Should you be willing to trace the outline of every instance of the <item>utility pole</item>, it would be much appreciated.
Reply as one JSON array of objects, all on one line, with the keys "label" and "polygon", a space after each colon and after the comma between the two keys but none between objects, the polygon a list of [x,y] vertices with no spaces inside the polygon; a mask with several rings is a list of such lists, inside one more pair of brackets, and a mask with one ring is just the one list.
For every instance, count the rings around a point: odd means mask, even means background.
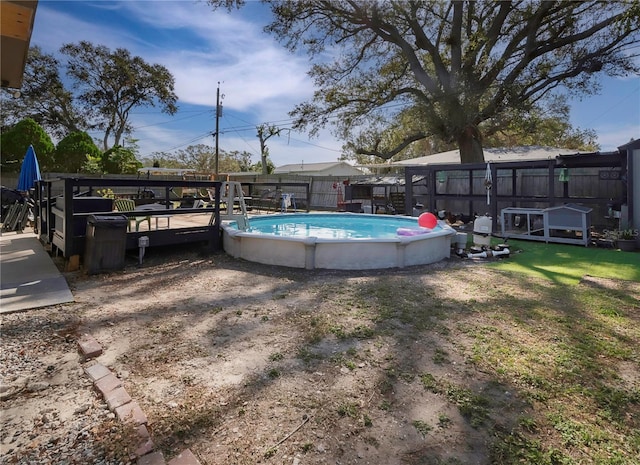
[{"label": "utility pole", "polygon": [[219,172],[219,119],[222,114],[222,108],[220,104],[220,82],[218,82],[217,92],[216,107],[216,115],[215,138],[215,174],[217,179]]}]

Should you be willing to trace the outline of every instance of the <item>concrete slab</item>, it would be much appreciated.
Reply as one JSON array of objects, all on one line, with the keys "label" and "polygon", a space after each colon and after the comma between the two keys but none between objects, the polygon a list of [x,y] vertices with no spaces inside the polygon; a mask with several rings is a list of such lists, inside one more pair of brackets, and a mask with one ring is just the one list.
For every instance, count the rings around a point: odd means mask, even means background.
[{"label": "concrete slab", "polygon": [[44,249],[34,233],[26,231],[21,233],[13,232],[3,232],[0,236],[0,313],[6,313],[43,307],[62,303],[73,302],[74,298],[65,279],[61,274],[50,256]]}]

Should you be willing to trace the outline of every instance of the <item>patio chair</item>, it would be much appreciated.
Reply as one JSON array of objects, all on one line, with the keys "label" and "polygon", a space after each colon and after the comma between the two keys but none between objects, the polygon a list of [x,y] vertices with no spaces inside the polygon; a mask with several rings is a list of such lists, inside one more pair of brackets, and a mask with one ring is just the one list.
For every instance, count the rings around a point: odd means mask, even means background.
[{"label": "patio chair", "polygon": [[[135,202],[130,199],[114,199],[114,205],[115,209],[119,212],[130,212],[135,211]],[[131,231],[131,222],[135,220],[135,230],[138,231],[140,223],[147,221],[148,223],[148,229],[151,230],[151,216],[137,216],[135,217],[128,217],[129,220],[128,225],[128,230]]]}]

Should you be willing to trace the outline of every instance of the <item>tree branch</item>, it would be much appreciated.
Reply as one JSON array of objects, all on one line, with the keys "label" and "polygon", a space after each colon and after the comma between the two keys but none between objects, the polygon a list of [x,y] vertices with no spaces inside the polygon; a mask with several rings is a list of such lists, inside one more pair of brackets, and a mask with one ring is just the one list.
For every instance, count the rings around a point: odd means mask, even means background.
[{"label": "tree branch", "polygon": [[430,135],[423,132],[419,132],[414,134],[407,136],[397,145],[393,149],[386,151],[382,151],[378,150],[380,143],[379,139],[374,146],[375,148],[371,149],[359,148],[355,150],[357,154],[362,155],[376,156],[385,160],[388,160],[399,153],[412,143],[424,139]]}]

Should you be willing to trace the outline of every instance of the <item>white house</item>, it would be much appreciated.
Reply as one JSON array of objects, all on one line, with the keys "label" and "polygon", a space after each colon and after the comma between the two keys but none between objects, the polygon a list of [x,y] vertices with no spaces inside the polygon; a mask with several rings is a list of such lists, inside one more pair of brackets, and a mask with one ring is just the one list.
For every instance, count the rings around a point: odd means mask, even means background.
[{"label": "white house", "polygon": [[314,176],[355,176],[365,174],[361,170],[345,162],[326,162],[322,163],[309,163],[289,164],[278,167],[274,170],[273,174],[292,174]]}]

